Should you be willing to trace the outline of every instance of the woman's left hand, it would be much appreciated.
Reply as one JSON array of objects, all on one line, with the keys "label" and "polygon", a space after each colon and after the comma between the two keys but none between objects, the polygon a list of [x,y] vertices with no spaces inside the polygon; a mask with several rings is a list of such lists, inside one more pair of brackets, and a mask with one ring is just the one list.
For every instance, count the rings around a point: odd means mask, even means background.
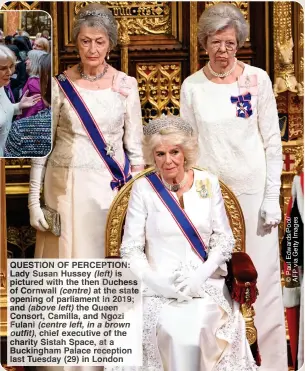
[{"label": "woman's left hand", "polygon": [[20,109],[27,108],[34,106],[35,104],[41,100],[41,96],[40,94],[36,94],[30,97],[28,97],[29,91],[27,90],[21,99],[19,104]]}]

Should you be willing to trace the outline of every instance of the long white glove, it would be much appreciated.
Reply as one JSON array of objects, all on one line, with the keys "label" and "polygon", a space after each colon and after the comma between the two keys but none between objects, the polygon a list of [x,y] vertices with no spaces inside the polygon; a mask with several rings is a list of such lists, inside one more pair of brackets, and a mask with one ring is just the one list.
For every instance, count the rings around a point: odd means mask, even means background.
[{"label": "long white glove", "polygon": [[279,201],[281,182],[281,176],[283,163],[282,160],[272,160],[267,158],[267,175],[265,193],[264,199],[261,208],[261,217],[265,220],[264,227],[270,227],[275,226],[279,224],[281,220],[281,211]]},{"label": "long white glove", "polygon": [[45,173],[45,159],[36,159],[32,161],[32,165],[30,175],[30,184],[28,200],[28,206],[30,214],[30,223],[32,227],[38,230],[42,231],[46,231],[49,227],[44,217],[40,204],[40,194],[41,188]]},{"label": "long white glove", "polygon": [[176,286],[176,290],[178,291],[182,290],[183,294],[189,296],[193,297],[200,296],[201,286],[205,283],[207,279],[211,277],[219,267],[222,262],[223,261],[219,260],[217,254],[215,254],[210,256],[207,261],[202,264],[194,271],[190,275],[190,276],[183,279],[175,279],[181,282]]},{"label": "long white glove", "polygon": [[142,278],[143,282],[151,289],[158,295],[168,298],[177,299],[178,302],[186,301],[192,298],[177,290],[174,284],[176,280],[180,275],[179,273],[175,273],[175,274],[169,277],[168,276],[164,276],[155,272],[149,269],[143,273]]}]

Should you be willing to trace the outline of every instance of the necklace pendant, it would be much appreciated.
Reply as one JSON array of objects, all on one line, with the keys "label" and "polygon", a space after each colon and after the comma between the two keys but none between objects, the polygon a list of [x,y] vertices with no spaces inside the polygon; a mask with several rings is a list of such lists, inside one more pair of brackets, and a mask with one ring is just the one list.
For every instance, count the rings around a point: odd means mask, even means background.
[{"label": "necklace pendant", "polygon": [[177,192],[179,190],[180,186],[179,184],[175,184],[171,186],[173,192]]},{"label": "necklace pendant", "polygon": [[106,152],[106,156],[107,155],[112,158],[112,156],[113,158],[115,154],[115,150],[113,145],[109,143],[105,143],[108,145],[105,148]]}]

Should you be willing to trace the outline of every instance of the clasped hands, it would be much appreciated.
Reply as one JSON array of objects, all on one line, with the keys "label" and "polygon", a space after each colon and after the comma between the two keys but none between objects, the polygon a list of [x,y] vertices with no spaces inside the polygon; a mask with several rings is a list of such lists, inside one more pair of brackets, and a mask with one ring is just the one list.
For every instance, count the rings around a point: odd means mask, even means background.
[{"label": "clasped hands", "polygon": [[187,273],[180,271],[175,271],[171,276],[167,276],[154,272],[150,271],[143,276],[143,281],[156,293],[166,298],[170,298],[175,299],[179,302],[188,301],[195,297],[199,297],[201,286],[207,279],[209,276],[207,271],[204,267],[204,264],[202,264],[194,271]]}]

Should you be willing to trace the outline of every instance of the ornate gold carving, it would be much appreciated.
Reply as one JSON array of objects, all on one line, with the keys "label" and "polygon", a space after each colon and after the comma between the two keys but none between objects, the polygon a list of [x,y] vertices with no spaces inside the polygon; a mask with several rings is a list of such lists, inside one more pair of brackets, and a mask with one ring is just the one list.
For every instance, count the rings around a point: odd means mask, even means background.
[{"label": "ornate gold carving", "polygon": [[142,115],[144,120],[152,119],[157,117],[166,112],[169,112],[174,115],[179,115],[179,103],[181,83],[181,62],[163,63],[139,64],[136,65],[136,71],[142,108]]},{"label": "ornate gold carving", "polygon": [[294,162],[294,164],[293,169],[287,172],[283,171],[283,175],[291,174],[296,175],[297,171],[296,167],[298,168],[303,161],[304,146],[302,142],[294,141],[295,142],[283,143],[283,155],[289,154],[293,156]]},{"label": "ornate gold carving", "polygon": [[227,214],[235,240],[234,252],[242,251],[245,251],[245,225],[242,211],[238,202],[232,191],[222,182],[220,180],[220,185],[224,201]]},{"label": "ornate gold carving", "polygon": [[198,69],[198,31],[197,22],[198,24],[197,17],[197,9],[198,5],[197,2],[191,1],[190,4],[190,72],[191,74],[195,73]]},{"label": "ornate gold carving", "polygon": [[16,166],[21,168],[25,167],[29,167],[31,164],[31,159],[29,158],[12,158],[10,159],[5,159],[5,164],[6,168],[9,168],[16,167]]},{"label": "ornate gold carving", "polygon": [[6,2],[10,5],[3,4],[1,8],[3,10],[33,10],[40,9],[40,2],[38,1],[31,2],[19,1],[15,1],[11,2]]},{"label": "ornate gold carving", "polygon": [[294,72],[295,68],[293,62],[292,64],[293,58],[293,48],[294,44],[292,38],[291,38],[286,42],[281,45],[278,41],[277,44],[279,54],[278,58],[279,68],[273,90],[276,97],[278,96],[278,93],[284,92],[287,90],[291,92],[296,92],[300,96],[304,96],[304,90],[301,84],[297,82]]},{"label": "ornate gold carving", "polygon": [[294,57],[295,73],[298,80],[303,86],[304,82],[304,37],[304,10],[301,4],[297,2],[292,2],[292,18],[294,23],[293,32],[293,38],[295,41],[296,46],[295,49]]},{"label": "ornate gold carving", "polygon": [[25,250],[29,247],[35,244],[36,235],[36,231],[32,227],[26,226],[18,227],[20,228],[9,226],[7,230],[7,242],[16,246],[20,249],[22,253],[22,257],[25,257]]},{"label": "ornate gold carving", "polygon": [[[147,35],[151,34],[155,35],[166,34],[172,34],[171,6],[175,5],[170,2],[156,1],[144,1],[140,2],[128,1],[110,1],[108,2],[99,2],[102,4],[106,5],[113,13],[116,19],[120,22],[121,19],[125,19],[127,25],[128,35]],[[90,2],[75,2],[74,14],[77,14],[83,6],[87,5]]]},{"label": "ornate gold carving", "polygon": [[246,329],[246,336],[249,343],[251,345],[256,342],[257,336],[257,331],[254,325],[254,320],[255,312],[252,305],[250,306],[245,305],[247,304],[242,304],[241,307],[241,311],[245,321]]},{"label": "ornate gold carving", "polygon": [[6,278],[4,273],[2,271],[0,274],[0,287],[1,289],[6,288]]},{"label": "ornate gold carving", "polygon": [[119,29],[118,27],[119,35],[119,43],[121,46],[121,67],[122,71],[128,74],[128,46],[130,43],[130,38],[128,34],[128,23],[126,18],[123,18],[119,20]]},{"label": "ornate gold carving", "polygon": [[[291,16],[291,2],[275,1],[273,4],[273,38],[275,47],[274,50],[274,67],[275,75],[280,69],[280,60],[279,45],[283,45],[287,43],[292,37]],[[276,74],[274,77],[277,78]]]}]

